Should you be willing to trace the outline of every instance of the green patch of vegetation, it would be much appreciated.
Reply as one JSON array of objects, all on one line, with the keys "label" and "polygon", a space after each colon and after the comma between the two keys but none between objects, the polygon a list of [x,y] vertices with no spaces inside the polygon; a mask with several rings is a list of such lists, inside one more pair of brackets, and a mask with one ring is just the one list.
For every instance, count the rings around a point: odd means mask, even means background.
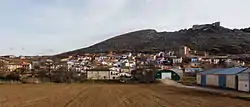
[{"label": "green patch of vegetation", "polygon": [[243,100],[250,101],[250,97],[247,97],[237,96],[232,98]]},{"label": "green patch of vegetation", "polygon": [[181,83],[185,85],[195,85],[196,83],[196,77],[184,77],[180,80],[180,84]]},{"label": "green patch of vegetation", "polygon": [[97,67],[99,68],[95,68],[87,70],[88,71],[110,71],[108,67]]}]

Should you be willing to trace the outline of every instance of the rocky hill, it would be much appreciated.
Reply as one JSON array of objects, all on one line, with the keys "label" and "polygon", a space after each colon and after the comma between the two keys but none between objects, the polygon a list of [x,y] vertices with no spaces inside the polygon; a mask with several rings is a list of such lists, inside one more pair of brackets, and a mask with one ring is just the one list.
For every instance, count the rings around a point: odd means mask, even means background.
[{"label": "rocky hill", "polygon": [[250,28],[242,29],[230,29],[222,27],[219,22],[217,22],[212,24],[196,25],[189,29],[183,29],[179,31],[173,32],[158,32],[152,29],[137,31],[117,36],[96,44],[92,46],[60,54],[58,56],[64,56],[77,54],[88,53],[95,53],[111,51],[122,51],[143,52],[151,52],[165,50],[174,50],[178,49],[178,47],[183,45],[187,45],[194,49],[202,51],[207,51],[211,53],[236,54],[250,54]]}]

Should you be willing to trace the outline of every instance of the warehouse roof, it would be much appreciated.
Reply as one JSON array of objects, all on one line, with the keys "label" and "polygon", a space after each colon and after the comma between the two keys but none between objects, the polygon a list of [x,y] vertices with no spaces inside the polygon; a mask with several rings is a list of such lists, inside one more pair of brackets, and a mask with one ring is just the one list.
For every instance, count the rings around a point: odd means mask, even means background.
[{"label": "warehouse roof", "polygon": [[250,69],[247,69],[243,71],[238,74],[239,75],[246,75],[244,74],[250,75]]},{"label": "warehouse roof", "polygon": [[215,73],[213,74],[229,74],[227,75],[233,74],[237,74],[241,72],[242,72],[248,68],[229,68]]},{"label": "warehouse roof", "polygon": [[226,70],[226,68],[215,68],[217,69],[206,70],[208,71],[201,72],[201,74],[214,74],[218,72]]},{"label": "warehouse roof", "polygon": [[246,69],[248,70],[244,70],[243,73],[250,73],[250,69]]}]

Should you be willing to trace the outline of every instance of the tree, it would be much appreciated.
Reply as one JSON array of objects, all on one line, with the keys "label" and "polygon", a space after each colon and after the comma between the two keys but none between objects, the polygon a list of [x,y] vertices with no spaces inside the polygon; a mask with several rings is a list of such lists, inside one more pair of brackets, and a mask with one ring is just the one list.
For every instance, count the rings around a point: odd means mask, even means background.
[{"label": "tree", "polygon": [[0,62],[0,72],[6,72],[7,71],[7,67],[4,61],[2,59]]},{"label": "tree", "polygon": [[185,68],[183,64],[179,67],[181,67],[183,73],[183,77],[185,77]]}]

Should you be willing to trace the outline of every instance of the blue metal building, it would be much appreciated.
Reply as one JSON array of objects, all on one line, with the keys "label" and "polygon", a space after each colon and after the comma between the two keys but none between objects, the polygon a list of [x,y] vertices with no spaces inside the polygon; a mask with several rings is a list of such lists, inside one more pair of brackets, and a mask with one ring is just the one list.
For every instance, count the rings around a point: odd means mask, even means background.
[{"label": "blue metal building", "polygon": [[227,88],[236,89],[238,88],[238,79],[237,74],[241,73],[242,72],[248,68],[229,68],[227,69],[226,69],[222,71],[215,73],[213,74],[218,75],[219,83],[219,87],[223,88]]},{"label": "blue metal building", "polygon": [[196,80],[197,78],[197,83],[204,86],[209,85],[217,85],[218,81],[217,77],[213,76],[214,73],[225,70],[224,68],[219,68],[217,69],[213,69],[205,71],[198,73],[197,72]]},{"label": "blue metal building", "polygon": [[222,88],[226,88],[237,89],[238,87],[238,79],[237,74],[238,74],[246,70],[248,68],[220,68],[216,69],[213,69],[199,73],[197,75],[197,83],[203,86],[214,86]]}]

